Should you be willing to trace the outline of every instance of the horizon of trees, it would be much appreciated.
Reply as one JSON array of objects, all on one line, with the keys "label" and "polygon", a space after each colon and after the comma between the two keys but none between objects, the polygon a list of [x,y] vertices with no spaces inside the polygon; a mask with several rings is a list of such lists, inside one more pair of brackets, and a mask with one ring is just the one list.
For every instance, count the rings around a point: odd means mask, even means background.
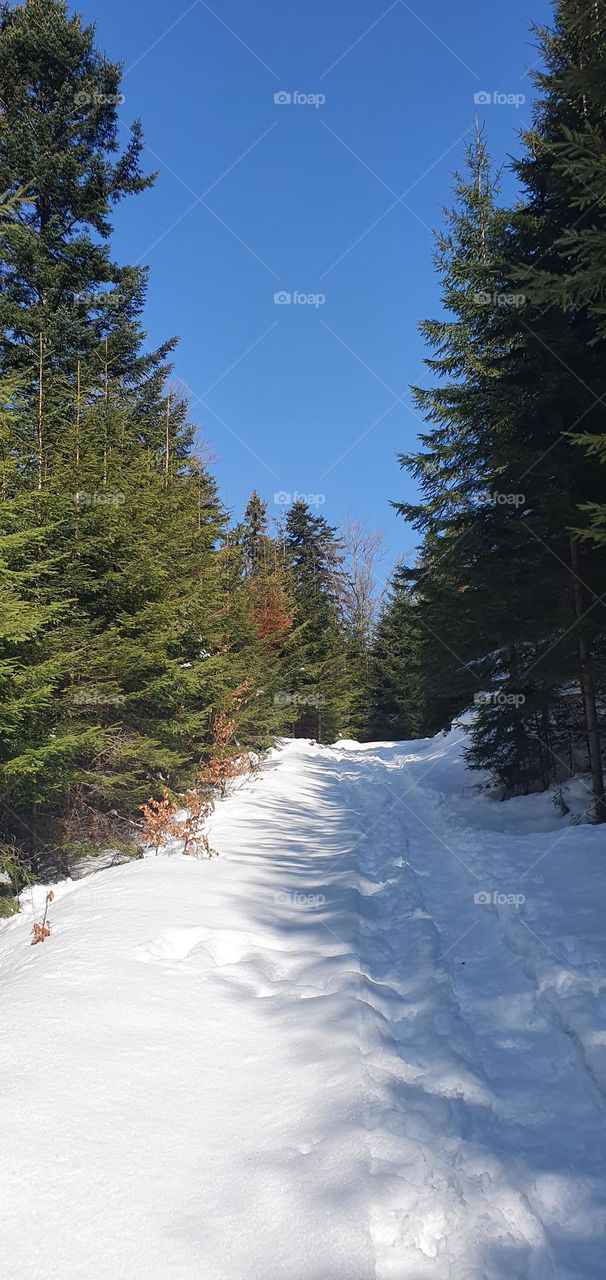
[{"label": "horizon of trees", "polygon": [[0,389],[0,861],[9,889],[0,889],[0,912],[13,910],[13,894],[29,875],[66,869],[79,856],[105,847],[133,854],[141,843],[142,806],[149,815],[185,802],[202,779],[227,777],[245,752],[260,751],[285,732],[331,742],[340,736],[405,738],[437,733],[471,708],[468,762],[500,781],[503,796],[560,786],[572,774],[589,773],[588,820],[606,821],[602,756],[606,675],[605,471],[606,207],[606,14],[577,0],[555,0],[553,29],[538,31],[543,60],[533,124],[513,165],[522,192],[515,206],[505,207],[480,129],[468,149],[434,254],[442,289],[443,317],[422,323],[431,385],[413,393],[427,425],[417,450],[399,459],[417,481],[419,501],[393,504],[420,533],[417,563],[397,566],[384,599],[377,584],[381,537],[349,517],[339,531],[299,499],[272,528],[264,500],[253,491],[241,521],[231,523],[206,459],[196,449],[187,403],[172,380],[173,336],[150,352],[143,326],[147,270],[114,261],[111,250],[112,208],[155,182],[142,166],[143,134],[138,120],[123,151],[118,144],[119,68],[96,49],[94,31],[61,0],[29,0],[0,8]]}]

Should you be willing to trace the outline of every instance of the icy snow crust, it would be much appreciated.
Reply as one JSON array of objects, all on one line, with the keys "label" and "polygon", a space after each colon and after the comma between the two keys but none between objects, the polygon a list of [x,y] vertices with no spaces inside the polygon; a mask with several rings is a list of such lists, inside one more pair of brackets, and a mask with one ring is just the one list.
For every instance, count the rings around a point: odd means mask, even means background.
[{"label": "icy snow crust", "polygon": [[211,838],[222,857],[208,862],[161,855],[56,887],[50,940],[30,948],[31,910],[40,911],[44,890],[24,894],[25,912],[0,930],[2,978],[0,1272],[13,1280],[371,1280],[602,1280],[606,1273],[606,1070],[603,830],[568,826],[543,796],[502,804],[461,790],[472,782],[460,762],[460,732],[431,741],[318,747],[302,741],[281,743],[255,782],[217,807]]}]

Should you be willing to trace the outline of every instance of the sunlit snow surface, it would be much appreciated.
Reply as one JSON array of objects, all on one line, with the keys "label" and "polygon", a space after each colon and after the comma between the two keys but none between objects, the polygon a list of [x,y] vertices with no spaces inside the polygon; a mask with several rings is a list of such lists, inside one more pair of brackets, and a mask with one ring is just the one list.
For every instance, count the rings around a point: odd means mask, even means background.
[{"label": "sunlit snow surface", "polygon": [[602,1280],[606,1272],[606,946],[604,938],[606,839],[602,829],[568,825],[545,795],[503,803],[474,793],[461,761],[461,731],[431,741],[318,747],[298,740],[273,751],[257,779],[218,805],[211,840],[221,856],[209,862],[162,854],[55,887],[50,940],[30,948],[29,931],[45,894],[40,887],[24,894],[24,912],[0,930],[1,1037],[0,1273],[13,1280],[385,1280]]}]

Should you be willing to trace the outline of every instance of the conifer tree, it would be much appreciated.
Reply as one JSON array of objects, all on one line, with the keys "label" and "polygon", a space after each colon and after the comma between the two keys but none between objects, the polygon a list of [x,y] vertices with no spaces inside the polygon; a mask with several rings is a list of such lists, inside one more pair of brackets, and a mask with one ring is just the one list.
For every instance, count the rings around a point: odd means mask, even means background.
[{"label": "conifer tree", "polygon": [[149,185],[140,169],[141,133],[138,123],[122,156],[117,145],[118,68],[95,50],[93,29],[68,14],[62,0],[29,0],[0,13],[0,92],[4,103],[0,140],[0,179],[10,198],[0,213],[0,272],[6,287],[0,307],[0,358],[2,369],[0,556],[4,609],[0,627],[0,680],[4,694],[0,762],[3,801],[2,832],[40,865],[51,851],[70,853],[118,841],[131,846],[138,807],[151,796],[181,792],[193,781],[213,742],[215,720],[237,691],[246,741],[264,743],[276,720],[271,691],[261,698],[263,658],[274,642],[259,635],[248,597],[231,573],[229,553],[223,545],[227,521],[208,470],[192,451],[193,431],[185,404],[166,382],[169,344],[145,355],[140,320],[146,272],[113,263],[108,246],[114,202]]},{"label": "conifer tree", "polygon": [[142,399],[157,396],[165,376],[164,361],[174,342],[165,343],[156,353],[143,354],[141,320],[147,274],[144,268],[116,265],[109,252],[112,208],[125,197],[147,189],[155,178],[141,173],[142,133],[138,120],[131,127],[130,140],[121,154],[118,143],[118,108],[121,103],[119,63],[110,63],[95,47],[94,28],[69,15],[64,0],[27,0],[27,4],[4,5],[0,13],[0,99],[3,119],[0,134],[0,189],[13,197],[13,216],[0,225],[0,360],[5,371],[16,371],[29,386],[32,403],[40,400],[43,425],[38,445],[43,468],[52,454],[58,433],[51,409],[57,383],[73,385],[79,360],[82,388],[102,384],[104,369],[140,388]]},{"label": "conifer tree", "polygon": [[[603,286],[600,245],[606,244],[606,226],[600,204],[603,181],[599,159],[606,147],[606,101],[603,85],[606,31],[597,5],[582,6],[575,0],[557,0],[552,30],[538,31],[545,67],[536,76],[539,92],[532,128],[524,137],[525,152],[515,167],[525,187],[525,207],[513,224],[512,256],[529,305],[528,334],[541,349],[543,415],[533,432],[548,460],[552,488],[556,488],[561,524],[546,541],[563,566],[562,589],[572,606],[577,675],[583,703],[596,821],[606,821],[599,696],[603,683],[598,660],[606,623],[603,600],[606,583],[603,561],[590,539],[582,541],[575,532],[580,508],[596,513],[603,491],[603,478],[582,449],[573,447],[603,437],[603,404],[606,391],[602,357],[604,309],[600,296]],[[589,194],[585,182],[591,172],[597,185]]]},{"label": "conifer tree", "polygon": [[246,506],[241,535],[241,539],[245,560],[246,572],[253,572],[258,570],[263,560],[263,553],[268,527],[267,504],[263,502],[256,491],[254,490]]},{"label": "conifer tree", "polygon": [[335,529],[321,516],[313,515],[304,500],[297,500],[286,515],[285,542],[288,567],[291,575],[294,605],[294,631],[288,655],[288,689],[293,705],[292,728],[296,736],[312,736],[320,741],[332,741],[346,726],[350,709],[351,688],[339,608],[338,579],[341,570],[342,556]]},{"label": "conifer tree", "polygon": [[422,689],[422,676],[419,659],[419,637],[414,605],[403,571],[397,571],[394,575],[386,598],[379,616],[371,650],[370,689],[370,705],[367,731],[370,739],[406,740],[422,736],[425,730],[425,707]]},{"label": "conifer tree", "polygon": [[[601,622],[587,625],[578,594],[578,549],[568,533],[588,481],[563,428],[579,410],[590,412],[567,370],[573,360],[584,372],[580,379],[597,381],[585,329],[572,334],[556,315],[543,316],[530,287],[522,294],[523,266],[542,246],[541,210],[524,207],[512,215],[496,206],[483,140],[478,135],[468,155],[468,178],[457,179],[455,209],[449,214],[447,233],[439,238],[437,263],[443,282],[443,302],[453,318],[421,327],[436,353],[427,366],[443,380],[438,388],[416,392],[417,402],[432,424],[423,452],[403,459],[421,483],[422,502],[398,506],[425,534],[419,568],[409,576],[422,641],[417,646],[424,675],[433,671],[434,694],[444,686],[444,700],[434,699],[438,728],[474,700],[473,682],[480,704],[472,731],[471,763],[498,771],[507,789],[546,786],[560,775],[580,736],[577,709],[570,687],[580,680],[590,741],[587,689],[587,629],[597,638]],[[595,816],[601,820],[600,789],[592,747]],[[582,566],[596,590],[599,580],[598,566]],[[543,347],[555,353],[551,364]]]}]

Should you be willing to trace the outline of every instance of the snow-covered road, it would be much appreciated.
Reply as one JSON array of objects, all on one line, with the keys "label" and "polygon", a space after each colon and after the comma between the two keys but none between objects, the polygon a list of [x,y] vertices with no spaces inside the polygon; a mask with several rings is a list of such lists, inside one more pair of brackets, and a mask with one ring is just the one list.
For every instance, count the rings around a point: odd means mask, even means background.
[{"label": "snow-covered road", "polygon": [[544,796],[498,804],[466,792],[458,733],[431,741],[395,745],[343,743],[329,749],[294,741],[274,752],[259,778],[218,807],[211,836],[222,857],[209,863],[180,857],[147,859],[60,887],[51,911],[52,937],[39,947],[27,945],[31,916],[17,917],[0,931],[2,1038],[0,1271],[26,1280],[298,1280],[600,1280],[606,1273],[606,953],[601,922],[606,880],[602,832],[565,824]]}]

